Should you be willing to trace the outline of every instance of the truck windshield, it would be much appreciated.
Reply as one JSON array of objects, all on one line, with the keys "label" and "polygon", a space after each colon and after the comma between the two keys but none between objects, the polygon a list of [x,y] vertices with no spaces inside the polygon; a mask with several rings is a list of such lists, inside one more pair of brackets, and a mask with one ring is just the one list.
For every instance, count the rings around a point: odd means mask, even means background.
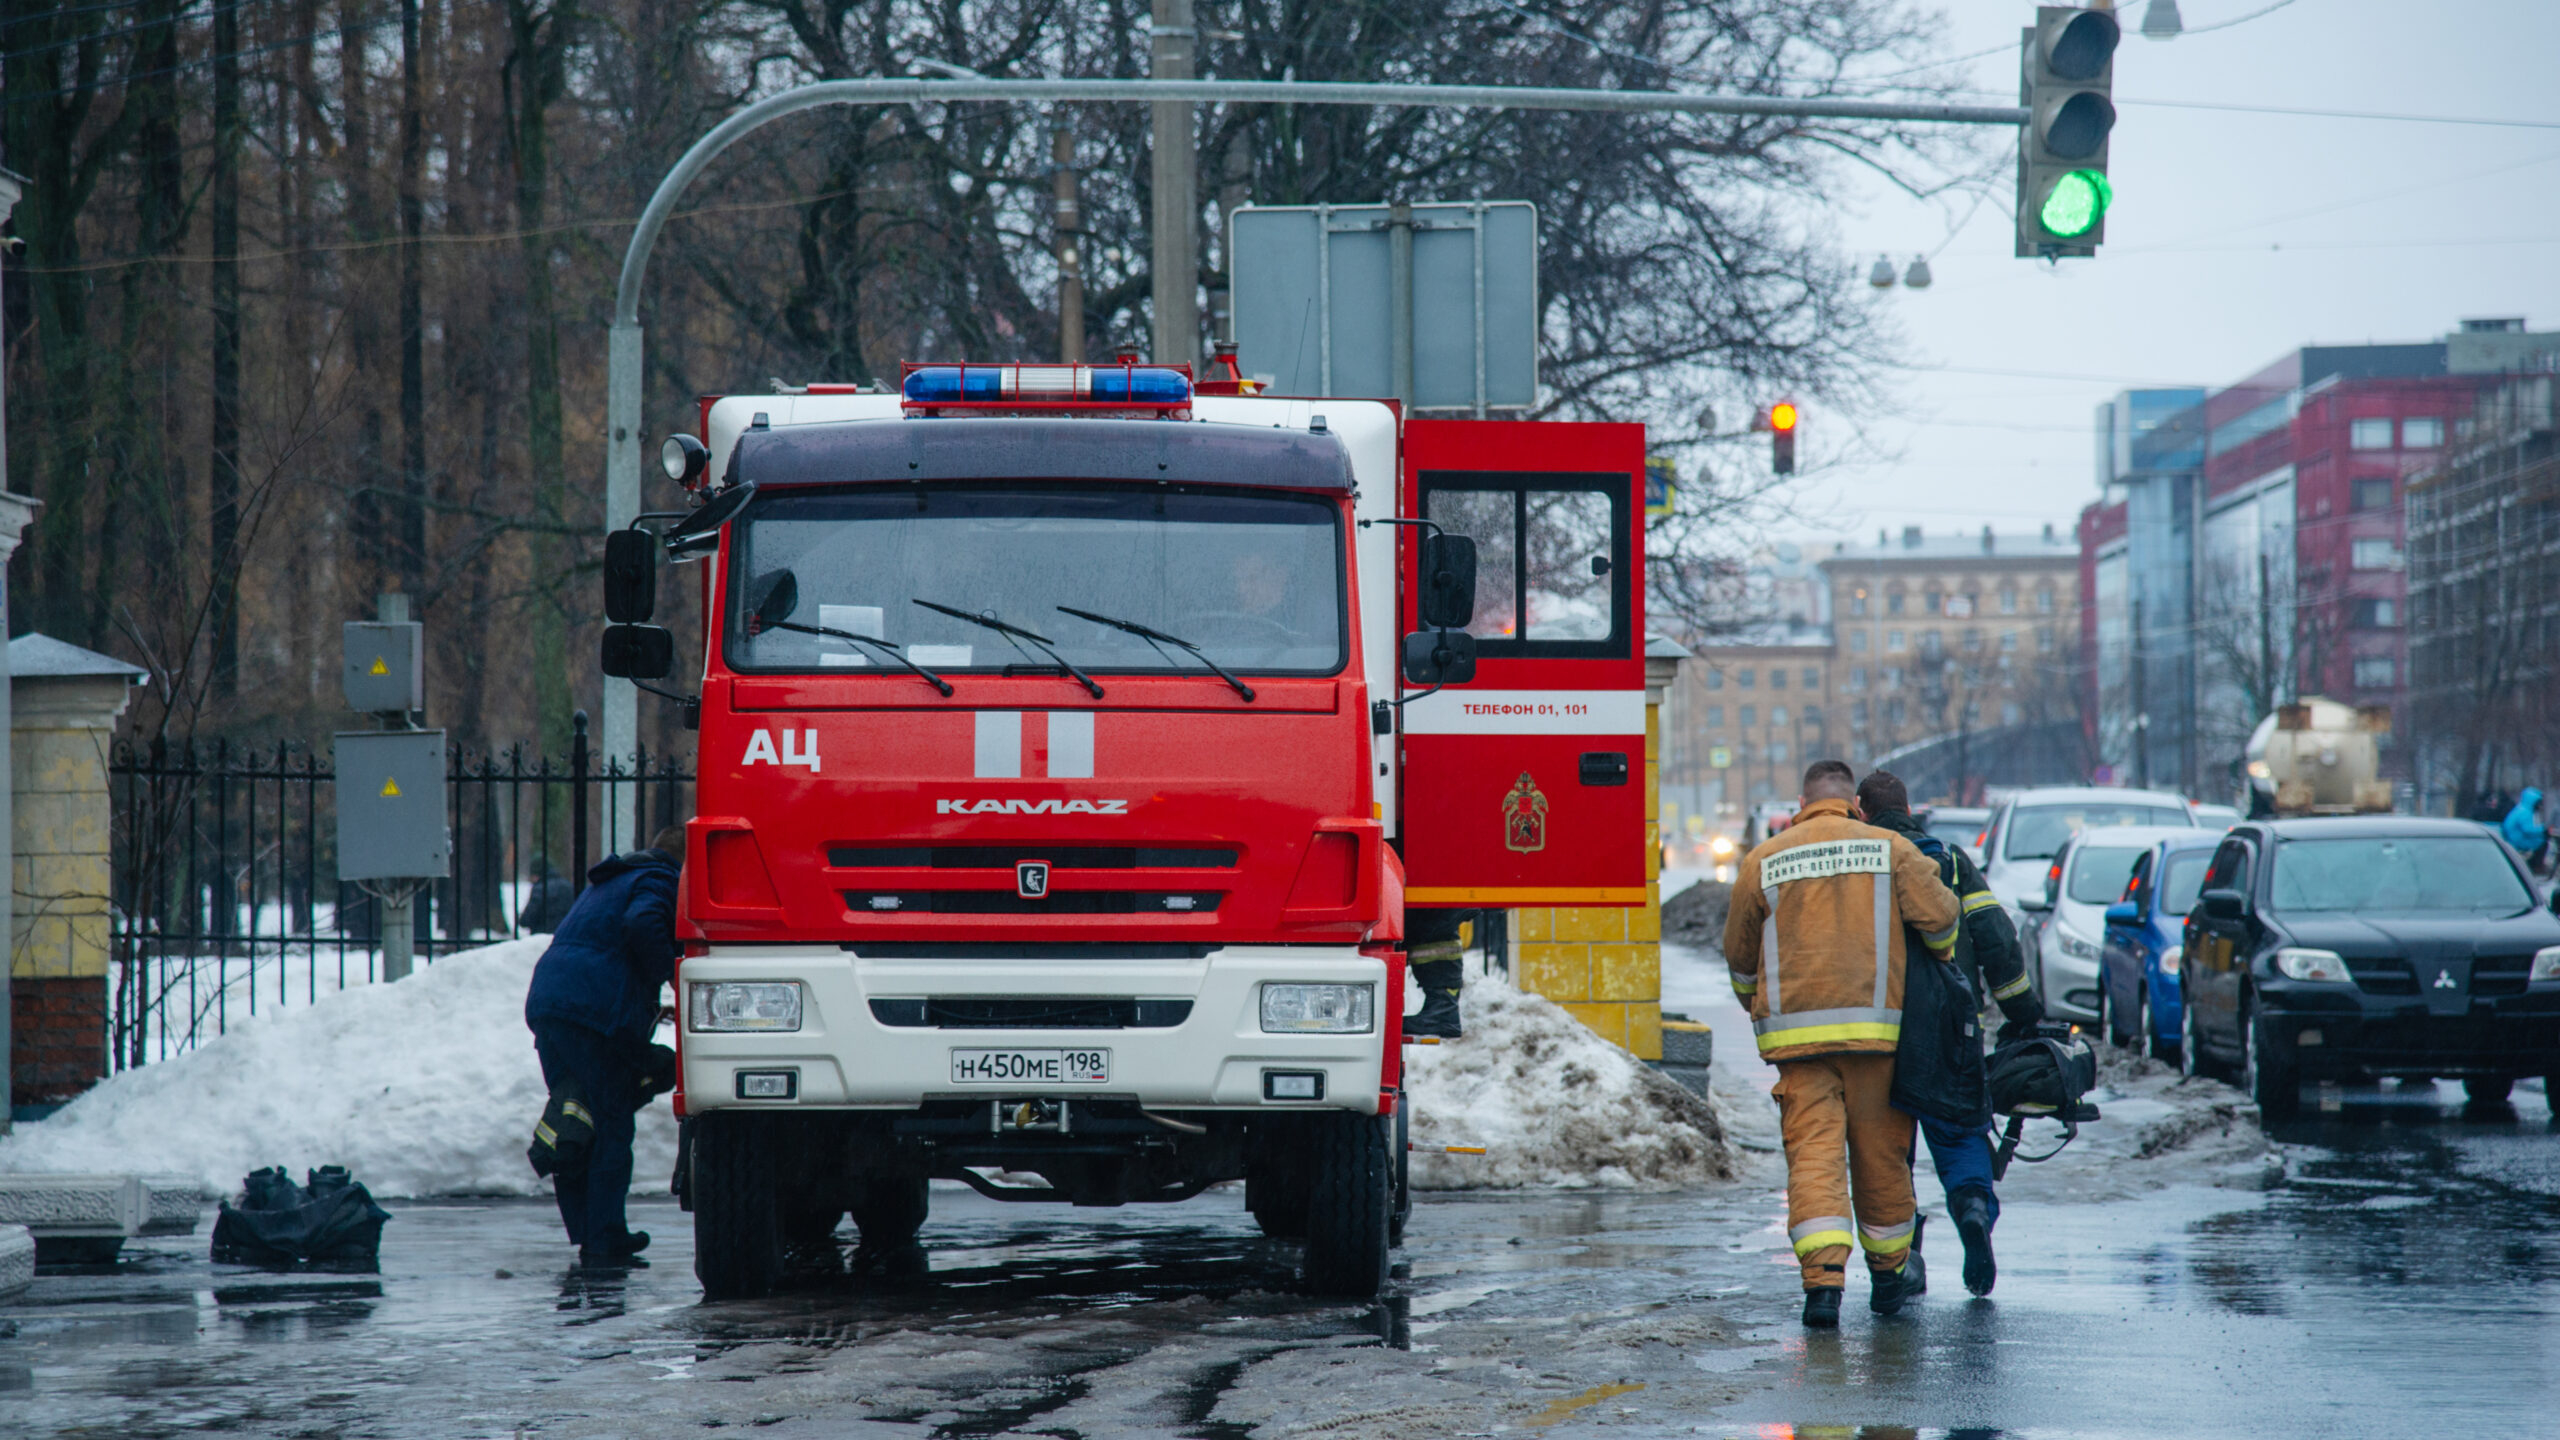
[{"label": "truck windshield", "polygon": [[2277,847],[2269,899],[2272,909],[2288,912],[2349,912],[2382,915],[2448,911],[2502,917],[2523,913],[2534,901],[2497,845],[2486,837],[2420,837],[2289,840]]},{"label": "truck windshield", "polygon": [[1056,668],[1037,648],[914,603],[921,599],[992,616],[1047,637],[1065,657],[1086,670],[1141,674],[1206,670],[1179,650],[1171,658],[1138,636],[1059,612],[1060,604],[1139,622],[1190,640],[1231,671],[1267,674],[1331,674],[1345,664],[1342,548],[1336,506],[1319,498],[1255,492],[1183,492],[1150,486],[1085,483],[775,493],[760,498],[732,527],[727,658],[741,672],[881,668],[882,659],[839,637],[751,624],[753,613],[790,576],[789,614],[762,618],[885,640],[931,671],[1000,671],[1009,665]]}]

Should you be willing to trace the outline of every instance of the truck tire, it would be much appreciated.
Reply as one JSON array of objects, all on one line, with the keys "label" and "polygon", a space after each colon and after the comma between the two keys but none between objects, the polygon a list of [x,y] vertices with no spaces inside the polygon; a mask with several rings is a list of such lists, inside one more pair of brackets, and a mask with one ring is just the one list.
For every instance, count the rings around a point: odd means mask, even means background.
[{"label": "truck tire", "polygon": [[1247,1206],[1266,1238],[1300,1241],[1306,1237],[1311,1191],[1314,1134],[1309,1116],[1289,1115],[1259,1119],[1254,1123],[1253,1150],[1247,1180]]},{"label": "truck tire", "polygon": [[1303,1273],[1308,1288],[1316,1294],[1351,1299],[1373,1299],[1387,1279],[1394,1176],[1388,1151],[1393,1129],[1388,1118],[1342,1114],[1317,1118]]},{"label": "truck tire", "polygon": [[929,1216],[929,1183],[923,1175],[909,1178],[874,1178],[866,1180],[852,1210],[864,1250],[883,1250],[912,1243]]},{"label": "truck tire", "polygon": [[693,1202],[696,1248],[695,1271],[708,1300],[755,1298],[771,1293],[783,1269],[783,1227],[774,1156],[761,1117],[715,1112],[692,1118],[692,1164],[687,1191]]}]

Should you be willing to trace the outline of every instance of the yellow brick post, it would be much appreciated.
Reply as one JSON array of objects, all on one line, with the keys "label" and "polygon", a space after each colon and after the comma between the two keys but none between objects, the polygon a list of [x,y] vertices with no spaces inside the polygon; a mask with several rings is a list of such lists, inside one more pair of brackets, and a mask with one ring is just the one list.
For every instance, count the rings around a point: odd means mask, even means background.
[{"label": "yellow brick post", "polygon": [[18,1023],[11,1030],[13,1102],[49,1105],[70,1099],[105,1074],[111,890],[109,752],[116,724],[141,669],[42,635],[28,634],[9,642],[11,825],[10,989]]},{"label": "yellow brick post", "polygon": [[1513,911],[1510,928],[1514,943],[1513,978],[1520,988],[1556,1001],[1594,1031],[1646,1061],[1661,1058],[1660,904],[1660,710],[1664,694],[1686,649],[1659,637],[1648,637],[1644,768],[1646,900],[1642,907],[1540,907]]}]

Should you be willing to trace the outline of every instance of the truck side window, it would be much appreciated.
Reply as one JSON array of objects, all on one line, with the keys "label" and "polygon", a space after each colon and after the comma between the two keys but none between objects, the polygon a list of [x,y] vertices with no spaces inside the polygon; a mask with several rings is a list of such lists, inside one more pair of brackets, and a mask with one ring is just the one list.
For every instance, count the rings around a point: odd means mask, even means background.
[{"label": "truck side window", "polygon": [[1424,517],[1476,541],[1478,560],[1477,606],[1470,629],[1482,654],[1603,658],[1627,652],[1630,596],[1626,476],[1466,472],[1426,472],[1421,476]]}]

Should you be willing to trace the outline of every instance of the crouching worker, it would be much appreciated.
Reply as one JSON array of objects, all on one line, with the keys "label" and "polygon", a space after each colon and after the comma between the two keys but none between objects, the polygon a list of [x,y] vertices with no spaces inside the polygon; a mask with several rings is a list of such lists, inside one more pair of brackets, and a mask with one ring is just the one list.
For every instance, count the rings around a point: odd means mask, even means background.
[{"label": "crouching worker", "polygon": [[672,1053],[653,1043],[661,988],[671,981],[678,947],[674,932],[677,886],[685,840],[682,827],[668,827],[657,834],[651,849],[609,858],[589,871],[589,886],[563,916],[533,975],[525,1010],[550,1098],[531,1155],[538,1171],[550,1166],[565,1230],[587,1268],[639,1267],[649,1236],[627,1228],[625,1205],[632,1170],[636,1111],[674,1084]]},{"label": "crouching worker", "polygon": [[1905,838],[1854,819],[1855,774],[1840,760],[1822,760],[1809,767],[1803,779],[1802,808],[1788,827],[1750,851],[1738,867],[1723,942],[1734,989],[1751,1014],[1759,1055],[1774,1064],[1787,1171],[1789,1233],[1806,1293],[1803,1322],[1812,1328],[1836,1327],[1852,1245],[1865,1253],[1874,1313],[1892,1315],[1925,1289],[1911,1172],[1914,1118],[1891,1105],[1906,971],[1905,922],[1935,951],[1950,949],[1959,928],[1959,907],[1932,863]]}]

